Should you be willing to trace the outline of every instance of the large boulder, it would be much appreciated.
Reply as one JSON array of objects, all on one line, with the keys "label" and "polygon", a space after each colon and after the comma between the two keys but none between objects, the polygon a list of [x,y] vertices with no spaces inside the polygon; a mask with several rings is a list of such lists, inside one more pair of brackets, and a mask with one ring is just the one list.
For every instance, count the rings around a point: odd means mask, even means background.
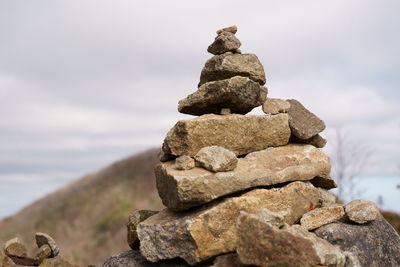
[{"label": "large boulder", "polygon": [[346,266],[369,266],[373,267],[390,266],[400,266],[400,237],[390,224],[382,217],[365,224],[356,224],[344,218],[339,222],[326,225],[319,228],[315,231],[316,235],[341,248],[345,253],[347,257]]},{"label": "large boulder", "polygon": [[218,81],[207,82],[199,87],[197,91],[189,95],[185,98],[179,101],[178,108],[178,112],[194,115],[200,115],[212,113],[216,114],[220,114],[221,109],[225,108],[229,108],[232,113],[245,114],[249,112],[254,108],[261,105],[265,100],[267,92],[266,88],[246,77],[236,76],[231,78]]},{"label": "large boulder", "polygon": [[297,266],[301,267],[328,266],[332,267],[337,266],[344,266],[345,262],[345,257],[339,248],[332,245],[323,239],[319,238],[314,234],[309,232],[300,225],[284,226],[279,228],[267,223],[260,217],[254,214],[242,213],[238,220],[238,229],[237,252],[242,263],[263,267],[276,266]]},{"label": "large boulder", "polygon": [[[245,116],[236,114],[228,115],[205,115],[192,119],[178,121],[172,129],[168,133],[165,139],[162,147],[164,155],[181,156],[182,155],[195,156],[200,149],[207,146],[220,146],[230,150],[237,155],[243,155],[252,152],[262,150],[268,147],[282,146],[288,143],[290,135],[290,131],[287,114],[280,114],[272,116],[252,115]],[[164,156],[165,160],[169,158]]]},{"label": "large boulder", "polygon": [[[268,148],[264,150],[251,153],[243,158],[239,158],[236,168],[232,171],[215,173],[202,168],[194,168],[190,170],[176,170],[174,161],[164,162],[155,167],[155,172],[158,192],[165,206],[173,210],[183,210],[206,203],[221,196],[258,186],[267,186],[284,183],[289,181],[310,180],[316,177],[325,177],[330,171],[331,167],[329,157],[318,149],[310,145],[300,145],[290,144],[285,146]],[[324,185],[321,181],[318,185]],[[331,184],[325,183],[326,186]]]},{"label": "large boulder", "polygon": [[140,249],[143,256],[150,261],[155,262],[165,259],[180,257],[190,264],[198,263],[224,253],[231,252],[236,249],[237,232],[236,221],[241,211],[256,213],[265,208],[273,212],[281,212],[285,214],[284,221],[289,224],[297,222],[303,214],[312,209],[319,207],[325,202],[330,201],[323,190],[304,182],[293,182],[281,188],[267,189],[257,189],[235,197],[230,197],[204,206],[199,209],[176,213],[166,209],[139,224],[137,230],[140,241]]},{"label": "large boulder", "polygon": [[233,54],[228,52],[221,55],[217,55],[211,58],[206,62],[201,74],[200,78],[199,87],[203,84],[207,82],[227,79],[236,76],[240,76],[247,77],[256,82],[264,86],[266,79],[264,69],[257,56],[253,54]]}]

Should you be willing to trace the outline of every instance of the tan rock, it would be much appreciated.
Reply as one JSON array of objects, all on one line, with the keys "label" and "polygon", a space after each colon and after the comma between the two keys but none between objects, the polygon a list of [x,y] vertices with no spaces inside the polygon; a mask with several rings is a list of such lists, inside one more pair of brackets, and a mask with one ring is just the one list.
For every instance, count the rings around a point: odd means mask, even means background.
[{"label": "tan rock", "polygon": [[202,70],[198,87],[205,83],[212,81],[224,80],[236,76],[240,76],[247,77],[254,81],[263,85],[265,84],[266,80],[264,69],[257,56],[253,54],[241,54],[228,52],[221,55],[217,55],[209,59],[205,64]]},{"label": "tan rock", "polygon": [[275,115],[281,113],[285,113],[289,110],[290,106],[290,103],[284,100],[275,98],[267,98],[265,102],[263,103],[262,108],[264,112],[264,113],[269,114]]},{"label": "tan rock", "polygon": [[288,117],[285,113],[272,116],[266,116],[252,115],[246,116],[235,114],[229,115],[204,115],[193,119],[178,121],[172,129],[168,133],[163,144],[163,148],[164,154],[178,156],[184,155],[195,156],[200,149],[207,146],[220,146],[230,150],[237,155],[242,155],[272,147],[279,146],[287,144],[290,136],[290,130],[288,124]]},{"label": "tan rock", "polygon": [[196,163],[197,165],[206,169],[213,172],[222,172],[231,171],[235,169],[237,165],[238,160],[234,153],[222,147],[218,146],[210,146],[201,148],[195,157]]},{"label": "tan rock", "polygon": [[36,265],[40,265],[43,261],[44,259],[52,257],[52,250],[50,246],[46,244],[44,245],[42,245],[35,253],[35,254],[34,258],[33,258],[36,263]]},{"label": "tan rock", "polygon": [[182,156],[181,156],[175,159],[175,168],[178,170],[186,170],[193,169],[195,166],[195,162],[193,158],[188,156],[184,156],[186,155]]},{"label": "tan rock", "polygon": [[322,226],[336,221],[343,217],[345,214],[343,206],[339,205],[333,205],[331,206],[323,207],[315,209],[303,215],[300,221],[301,226],[302,226],[308,230],[313,230],[318,228]]},{"label": "tan rock", "polygon": [[286,100],[290,103],[290,109],[288,110],[289,120],[289,124],[293,135],[301,139],[306,140],[316,135],[321,132],[325,129],[325,123],[314,114],[307,109],[298,101],[293,99]]},{"label": "tan rock", "polygon": [[306,140],[303,140],[293,135],[290,137],[290,141],[291,143],[308,144],[312,145],[318,148],[323,148],[327,144],[327,140],[318,134]]},{"label": "tan rock", "polygon": [[59,248],[56,243],[52,237],[45,233],[36,233],[35,235],[36,243],[39,248],[43,246],[44,245],[49,245],[52,251],[51,256],[52,257],[56,257],[59,253]]},{"label": "tan rock", "polygon": [[230,32],[234,34],[236,33],[238,29],[237,30],[237,26],[233,25],[235,26],[232,26],[220,29],[215,32],[218,34],[218,35],[224,32]]},{"label": "tan rock", "polygon": [[179,257],[192,264],[203,261],[220,254],[234,251],[236,247],[237,234],[236,221],[241,211],[256,213],[265,207],[273,212],[286,212],[285,223],[292,224],[300,219],[302,215],[312,209],[319,207],[324,200],[320,190],[305,182],[294,182],[281,188],[275,189],[257,189],[238,196],[224,199],[198,209],[177,213],[166,209],[139,224],[137,230],[140,241],[140,248],[142,255],[152,262]]},{"label": "tan rock", "polygon": [[139,248],[140,243],[137,235],[137,231],[136,229],[138,224],[143,221],[152,216],[158,213],[158,211],[146,210],[138,210],[129,216],[127,226],[127,238],[128,244],[132,249],[136,249]]},{"label": "tan rock", "polygon": [[264,222],[259,216],[252,214],[242,213],[238,220],[238,229],[237,252],[242,263],[252,265],[263,267],[278,266],[305,266],[313,267],[317,265],[332,266],[344,266],[345,262],[345,257],[339,249],[326,241],[317,237],[315,234],[309,232],[300,225],[287,226],[280,229]]},{"label": "tan rock", "polygon": [[222,108],[220,112],[221,115],[227,115],[232,114],[231,110],[228,108]]},{"label": "tan rock", "polygon": [[212,267],[245,267],[245,265],[241,263],[237,254],[235,253],[228,253],[230,254],[226,254],[218,256],[217,256],[213,263]]},{"label": "tan rock", "polygon": [[345,210],[347,215],[350,220],[359,224],[363,224],[372,221],[376,219],[380,216],[380,212],[379,209],[375,203],[371,201],[363,200],[353,200],[345,206]]},{"label": "tan rock", "polygon": [[54,258],[48,258],[43,260],[43,262],[38,266],[41,267],[77,267],[77,266],[70,263],[59,256],[58,256]]},{"label": "tan rock", "polygon": [[189,95],[185,98],[179,101],[178,107],[178,111],[182,113],[194,115],[200,115],[212,113],[217,114],[224,108],[229,108],[231,113],[244,114],[248,113],[254,108],[260,106],[265,101],[266,95],[266,88],[261,86],[247,77],[235,76],[230,78],[222,80],[208,82],[200,86],[197,91]]},{"label": "tan rock", "polygon": [[214,173],[201,168],[196,168],[185,171],[177,171],[174,166],[173,161],[160,164],[155,168],[155,172],[158,192],[165,206],[173,210],[182,210],[201,205],[219,197],[246,189],[259,186],[268,186],[292,181],[303,180],[310,180],[318,176],[326,176],[330,171],[330,161],[328,156],[318,149],[310,145],[299,145],[292,144],[284,146],[268,148],[264,150],[251,153],[243,158],[239,158],[236,168],[233,171]]},{"label": "tan rock", "polygon": [[10,257],[16,256],[14,257],[26,257],[27,255],[27,248],[20,242],[18,238],[14,238],[7,241],[4,246],[4,254]]},{"label": "tan rock", "polygon": [[218,34],[213,43],[208,47],[207,51],[212,54],[217,55],[222,54],[228,52],[234,52],[235,50],[240,48],[241,44],[241,43],[237,38],[234,33],[227,31],[225,31]]}]

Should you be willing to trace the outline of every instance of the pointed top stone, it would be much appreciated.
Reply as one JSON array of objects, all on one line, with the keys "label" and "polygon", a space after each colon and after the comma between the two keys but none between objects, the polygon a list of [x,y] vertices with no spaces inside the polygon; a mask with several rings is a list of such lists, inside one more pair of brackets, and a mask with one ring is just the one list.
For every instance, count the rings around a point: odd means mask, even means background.
[{"label": "pointed top stone", "polygon": [[216,34],[217,33],[219,35],[224,32],[229,32],[235,34],[237,31],[237,26],[235,25],[228,27],[217,30]]}]

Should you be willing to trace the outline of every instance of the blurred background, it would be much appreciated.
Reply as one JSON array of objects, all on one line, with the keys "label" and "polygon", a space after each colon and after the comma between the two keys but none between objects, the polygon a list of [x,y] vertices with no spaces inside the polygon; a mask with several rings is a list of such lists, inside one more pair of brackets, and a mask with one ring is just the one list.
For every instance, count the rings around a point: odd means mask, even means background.
[{"label": "blurred background", "polygon": [[[128,213],[135,208],[162,208],[154,188],[152,169],[157,160],[157,148],[161,145],[166,133],[178,120],[192,117],[177,113],[177,101],[196,90],[201,70],[206,60],[212,56],[206,50],[213,40],[217,29],[233,25],[239,26],[237,36],[242,43],[242,53],[256,53],[265,68],[270,97],[297,99],[326,122],[327,128],[321,135],[329,140],[325,151],[332,157],[333,175],[343,189],[334,191],[346,202],[355,198],[369,199],[378,203],[383,210],[400,213],[400,40],[398,33],[400,2],[396,0],[314,1],[130,1],[126,0],[112,1],[93,0],[75,1],[25,1],[5,0],[0,3],[0,217],[0,243],[18,234],[27,242],[33,242],[34,231],[41,230],[54,234],[68,258],[78,263],[99,263],[112,254],[126,248],[124,224]],[[261,108],[257,108],[251,113],[262,114]],[[96,170],[117,162],[106,169]]]}]

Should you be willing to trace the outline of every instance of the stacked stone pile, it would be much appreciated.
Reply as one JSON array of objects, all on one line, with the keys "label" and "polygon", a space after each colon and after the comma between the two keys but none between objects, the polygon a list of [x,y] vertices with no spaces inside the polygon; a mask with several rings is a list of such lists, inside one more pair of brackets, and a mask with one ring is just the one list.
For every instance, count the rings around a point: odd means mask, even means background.
[{"label": "stacked stone pile", "polygon": [[[208,49],[214,56],[205,63],[197,90],[179,102],[178,108],[179,112],[199,116],[192,119],[178,121],[168,133],[162,147],[161,163],[155,168],[158,192],[166,208],[160,212],[148,211],[137,211],[128,220],[128,242],[133,251],[114,256],[106,262],[104,266],[248,266],[373,266],[377,262],[383,266],[396,266],[400,264],[400,239],[393,229],[381,217],[375,203],[359,200],[344,206],[336,203],[336,197],[326,190],[337,186],[330,176],[330,158],[319,149],[327,143],[319,134],[326,128],[324,122],[304,107],[299,101],[267,98],[266,78],[263,67],[255,54],[242,54],[239,49],[241,44],[235,35],[237,27],[230,27],[217,31],[218,35]],[[376,252],[372,260],[366,251],[381,230],[386,232],[392,242],[384,253]],[[380,229],[367,232],[368,238],[351,243],[353,232],[365,232],[369,228]],[[266,115],[245,115],[253,109],[261,105]],[[341,231],[346,232],[348,236],[340,236]]]},{"label": "stacked stone pile", "polygon": [[32,266],[49,267],[53,266],[66,267],[73,267],[73,265],[66,261],[62,259],[59,255],[59,248],[53,238],[47,234],[43,233],[36,233],[35,236],[36,243],[38,247],[33,256],[28,256],[28,251],[25,245],[20,242],[18,238],[14,238],[7,241],[4,247],[4,252],[6,257],[3,263],[4,267],[17,265],[18,266]]}]

